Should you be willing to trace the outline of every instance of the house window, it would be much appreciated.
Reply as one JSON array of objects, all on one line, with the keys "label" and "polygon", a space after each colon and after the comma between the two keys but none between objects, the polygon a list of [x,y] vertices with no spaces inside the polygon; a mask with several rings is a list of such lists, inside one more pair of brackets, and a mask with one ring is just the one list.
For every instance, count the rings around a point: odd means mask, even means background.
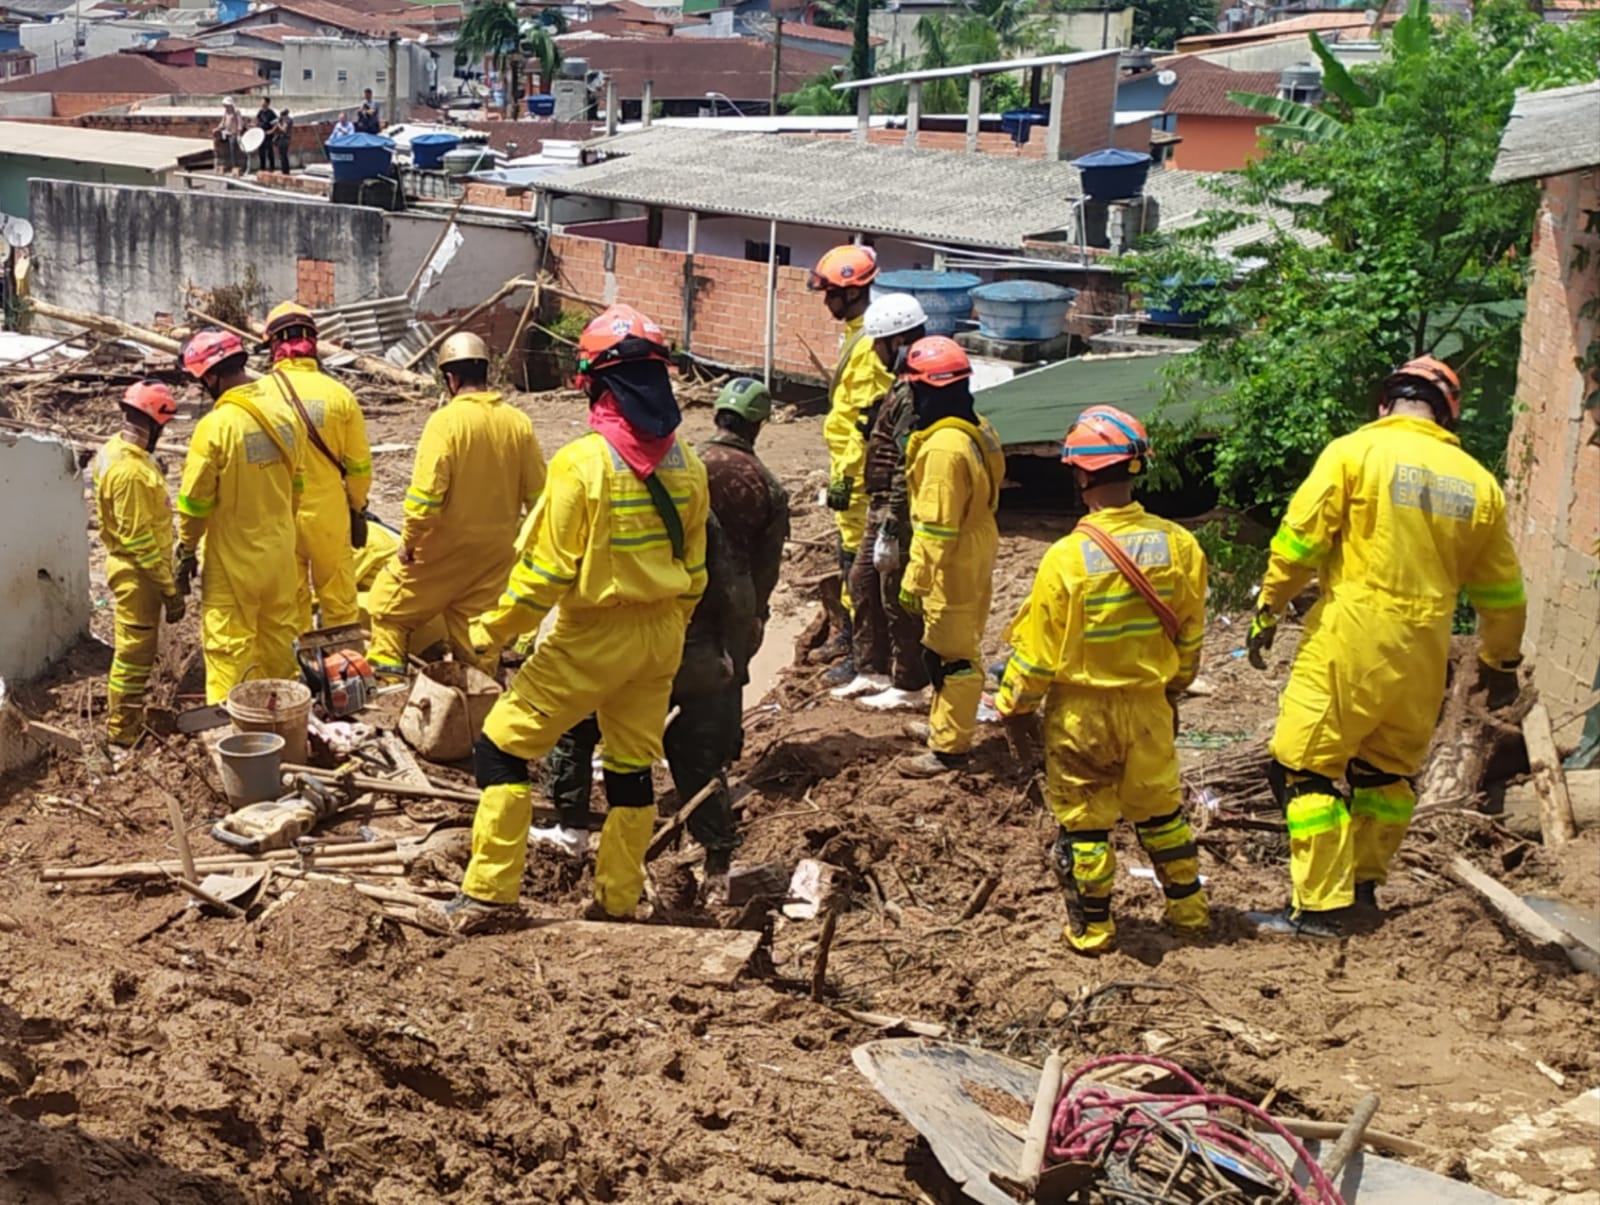
[{"label": "house window", "polygon": [[375,73],[375,82],[378,84],[384,84],[386,81],[386,71],[380,70]]},{"label": "house window", "polygon": [[304,68],[302,72],[302,81],[311,81],[313,78],[313,69],[309,68]]},{"label": "house window", "polygon": [[[764,263],[768,261],[771,247],[769,243],[746,240],[744,250],[744,260]],[[778,244],[776,252],[776,261],[779,266],[789,266],[791,261],[791,249],[788,245]]]},{"label": "house window", "polygon": [[344,83],[348,82],[348,71],[345,69],[338,69],[336,73],[336,79],[338,83]]}]

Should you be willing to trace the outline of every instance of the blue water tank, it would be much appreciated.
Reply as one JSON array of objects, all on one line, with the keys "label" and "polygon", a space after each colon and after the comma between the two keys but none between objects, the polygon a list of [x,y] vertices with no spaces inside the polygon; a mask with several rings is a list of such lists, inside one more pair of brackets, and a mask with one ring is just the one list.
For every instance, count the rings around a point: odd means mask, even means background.
[{"label": "blue water tank", "polygon": [[1047,123],[1049,115],[1047,109],[1021,109],[1002,112],[1001,118],[1001,131],[1011,136],[1012,140],[1019,145],[1028,142],[1031,132],[1031,128],[1035,125]]},{"label": "blue water tank", "polygon": [[247,14],[250,4],[250,0],[218,0],[218,23],[230,22],[241,18]]},{"label": "blue water tank", "polygon": [[334,181],[362,180],[387,174],[391,168],[394,141],[380,135],[357,133],[330,139],[324,146],[332,168]]},{"label": "blue water tank", "polygon": [[927,317],[926,331],[930,335],[953,335],[961,322],[969,317],[972,309],[971,290],[980,284],[980,278],[967,273],[924,270],[902,270],[878,274],[870,288],[873,299],[890,294],[910,294],[921,305]]},{"label": "blue water tank", "polygon": [[440,132],[435,132],[415,136],[410,141],[413,166],[420,169],[437,170],[441,169],[444,155],[458,146],[462,140],[457,135]]},{"label": "blue water tank", "polygon": [[1196,326],[1202,321],[1206,307],[1197,303],[1211,290],[1217,287],[1217,279],[1211,275],[1189,283],[1176,276],[1169,276],[1162,281],[1161,292],[1145,298],[1145,320],[1153,324],[1168,325]]},{"label": "blue water tank", "polygon": [[555,97],[550,94],[534,94],[526,97],[528,113],[530,117],[553,117],[555,110]]},{"label": "blue water tank", "polygon": [[1083,194],[1090,199],[1100,201],[1112,201],[1128,199],[1142,195],[1151,162],[1150,154],[1117,148],[1109,148],[1083,156],[1071,162],[1080,172]]},{"label": "blue water tank", "polygon": [[991,283],[974,288],[971,294],[976,310],[980,333],[987,337],[1011,340],[1039,340],[1053,338],[1063,333],[1065,316],[1078,291],[1046,282],[1026,280],[1016,280]]}]

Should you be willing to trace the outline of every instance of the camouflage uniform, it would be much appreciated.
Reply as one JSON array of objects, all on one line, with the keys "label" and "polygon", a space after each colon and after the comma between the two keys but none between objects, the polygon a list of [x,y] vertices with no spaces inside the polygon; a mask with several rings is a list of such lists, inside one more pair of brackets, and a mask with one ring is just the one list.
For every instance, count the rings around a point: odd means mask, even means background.
[{"label": "camouflage uniform", "polygon": [[[664,748],[680,803],[686,802],[742,754],[742,689],[749,681],[748,665],[759,648],[789,526],[788,495],[779,481],[765,468],[748,442],[721,430],[698,450],[707,470],[713,516],[708,525],[707,553],[708,587],[691,620],[686,636],[683,660],[674,684],[673,701],[680,711],[665,733]],[[546,760],[548,792],[569,827],[582,827],[589,803],[593,753],[599,739],[598,726],[591,717],[566,734]],[[725,787],[699,807],[689,821],[690,834],[705,848],[708,873],[724,872],[738,840]]]},{"label": "camouflage uniform", "polygon": [[[921,647],[923,628],[921,617],[906,613],[897,601],[911,532],[904,452],[916,419],[909,386],[899,382],[866,415],[868,445],[863,484],[870,498],[865,535],[849,576],[848,590],[855,605],[853,639],[854,659],[858,674],[889,673],[893,687],[914,692],[928,686],[929,678]],[[879,573],[872,563],[872,547],[885,523],[890,523],[901,547],[902,566],[885,575]]]}]

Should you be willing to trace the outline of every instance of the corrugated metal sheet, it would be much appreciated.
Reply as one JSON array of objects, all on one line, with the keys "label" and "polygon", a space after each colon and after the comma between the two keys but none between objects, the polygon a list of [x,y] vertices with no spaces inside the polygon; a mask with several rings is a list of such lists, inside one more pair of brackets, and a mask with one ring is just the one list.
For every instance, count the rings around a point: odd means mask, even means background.
[{"label": "corrugated metal sheet", "polygon": [[320,334],[329,341],[356,350],[380,356],[404,338],[415,317],[408,298],[401,296],[356,303],[315,311]]}]

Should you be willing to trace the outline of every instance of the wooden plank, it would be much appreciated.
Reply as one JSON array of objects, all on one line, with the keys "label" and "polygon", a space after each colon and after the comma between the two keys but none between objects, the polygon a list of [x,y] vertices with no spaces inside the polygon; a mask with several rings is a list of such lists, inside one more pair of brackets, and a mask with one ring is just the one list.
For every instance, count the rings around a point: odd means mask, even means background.
[{"label": "wooden plank", "polygon": [[1554,847],[1565,843],[1575,838],[1577,830],[1571,802],[1555,743],[1548,708],[1540,702],[1529,713],[1523,724],[1523,733],[1531,769],[1540,798],[1541,828],[1545,844]]},{"label": "wooden plank", "polygon": [[[1503,811],[1498,818],[1506,830],[1526,839],[1537,840],[1541,834],[1541,797],[1534,783],[1530,781],[1506,787]],[[1600,827],[1600,770],[1566,771],[1564,775],[1575,822],[1580,829]]]},{"label": "wooden plank", "polygon": [[1470,889],[1511,924],[1537,943],[1555,945],[1562,948],[1575,965],[1592,973],[1597,973],[1592,951],[1575,937],[1539,914],[1511,890],[1461,857],[1456,857],[1447,868],[1451,877]]},{"label": "wooden plank", "polygon": [[763,934],[752,930],[697,929],[678,926],[573,920],[545,924],[527,931],[527,937],[543,945],[560,946],[565,965],[588,963],[599,973],[627,967],[636,974],[654,966],[677,982],[713,986],[730,986],[745,969],[759,945]]}]

